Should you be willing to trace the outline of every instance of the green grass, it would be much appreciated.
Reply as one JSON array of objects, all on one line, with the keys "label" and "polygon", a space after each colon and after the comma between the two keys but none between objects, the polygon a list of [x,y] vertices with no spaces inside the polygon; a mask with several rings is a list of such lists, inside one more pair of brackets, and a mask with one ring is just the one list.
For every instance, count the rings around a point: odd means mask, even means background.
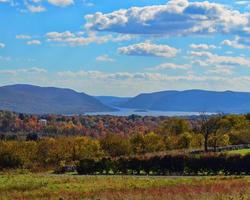
[{"label": "green grass", "polygon": [[250,153],[250,149],[240,149],[242,150],[237,150],[229,151],[226,153],[232,154],[236,154],[245,155]]},{"label": "green grass", "polygon": [[27,200],[46,199],[63,199],[104,200],[164,200],[171,199],[176,200],[197,199],[201,200],[234,199],[243,198],[250,196],[250,178],[236,177],[143,177],[121,176],[87,176],[65,175],[37,174],[20,174],[10,173],[0,175],[0,199],[14,199],[19,200],[23,199]]}]

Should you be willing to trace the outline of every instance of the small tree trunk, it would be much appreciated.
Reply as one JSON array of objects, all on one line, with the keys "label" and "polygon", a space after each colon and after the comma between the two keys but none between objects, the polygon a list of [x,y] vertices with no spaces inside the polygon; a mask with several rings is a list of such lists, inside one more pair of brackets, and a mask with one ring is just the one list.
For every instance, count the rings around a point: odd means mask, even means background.
[{"label": "small tree trunk", "polygon": [[205,138],[204,144],[204,148],[205,152],[208,152],[208,134],[206,134],[204,140]]}]

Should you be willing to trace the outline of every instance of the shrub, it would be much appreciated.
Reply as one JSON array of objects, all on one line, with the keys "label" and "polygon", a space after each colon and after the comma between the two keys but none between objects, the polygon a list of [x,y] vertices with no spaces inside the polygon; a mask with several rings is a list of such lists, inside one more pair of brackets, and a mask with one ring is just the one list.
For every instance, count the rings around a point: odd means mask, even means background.
[{"label": "shrub", "polygon": [[22,161],[21,161],[20,157],[17,156],[12,154],[9,152],[2,152],[0,156],[0,169],[13,169],[18,168],[22,166]]},{"label": "shrub", "polygon": [[93,159],[83,159],[82,161],[81,159],[77,165],[76,169],[78,173],[79,174],[84,175],[91,174],[95,174],[93,173],[97,172],[98,167],[97,162]]}]

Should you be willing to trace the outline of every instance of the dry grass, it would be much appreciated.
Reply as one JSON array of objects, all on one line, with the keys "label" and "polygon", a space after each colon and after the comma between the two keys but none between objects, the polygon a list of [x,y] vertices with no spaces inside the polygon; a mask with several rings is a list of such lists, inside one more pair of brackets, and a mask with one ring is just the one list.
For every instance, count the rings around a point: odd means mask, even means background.
[{"label": "dry grass", "polygon": [[0,199],[34,200],[35,199],[72,199],[95,200],[170,200],[168,199],[175,200],[224,200],[224,199],[231,200],[235,199],[246,200],[250,199],[250,178],[224,177],[190,177],[185,178],[173,177],[143,177],[101,176],[57,176],[46,174],[28,174],[24,175],[10,173],[12,174],[5,174],[0,176]]}]

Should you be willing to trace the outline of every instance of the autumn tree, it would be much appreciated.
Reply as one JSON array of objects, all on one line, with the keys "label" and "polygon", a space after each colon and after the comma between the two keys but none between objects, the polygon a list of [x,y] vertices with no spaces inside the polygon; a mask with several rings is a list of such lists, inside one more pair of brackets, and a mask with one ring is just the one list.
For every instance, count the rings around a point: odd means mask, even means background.
[{"label": "autumn tree", "polygon": [[103,137],[100,141],[102,149],[109,155],[113,157],[119,156],[126,155],[130,154],[130,144],[128,140],[128,139],[125,138],[118,134],[107,134],[107,135]]},{"label": "autumn tree", "polygon": [[189,132],[191,128],[187,120],[186,119],[178,118],[173,117],[175,118],[170,118],[165,121],[159,126],[158,131],[159,134],[164,136],[172,134],[175,135],[179,135],[186,132]]},{"label": "autumn tree", "polygon": [[151,152],[157,152],[164,151],[165,149],[165,145],[162,137],[153,132],[149,132],[151,133],[146,134],[144,138],[145,147],[145,151],[150,153]]}]

